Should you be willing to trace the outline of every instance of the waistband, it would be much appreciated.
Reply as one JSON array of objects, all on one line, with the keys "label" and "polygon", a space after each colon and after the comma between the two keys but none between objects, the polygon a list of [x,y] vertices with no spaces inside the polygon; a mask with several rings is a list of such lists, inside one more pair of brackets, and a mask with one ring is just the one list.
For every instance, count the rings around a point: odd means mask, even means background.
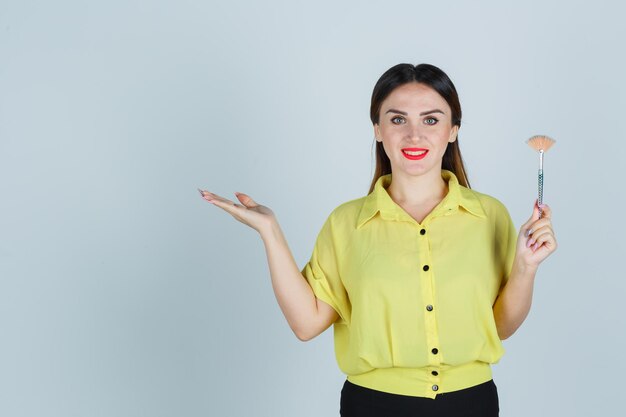
[{"label": "waistband", "polygon": [[372,389],[395,394],[433,398],[440,394],[467,388],[489,381],[492,377],[492,370],[489,363],[478,361],[456,366],[445,365],[431,366],[420,368],[378,368],[362,374],[354,375],[348,375],[347,379],[352,383]]}]

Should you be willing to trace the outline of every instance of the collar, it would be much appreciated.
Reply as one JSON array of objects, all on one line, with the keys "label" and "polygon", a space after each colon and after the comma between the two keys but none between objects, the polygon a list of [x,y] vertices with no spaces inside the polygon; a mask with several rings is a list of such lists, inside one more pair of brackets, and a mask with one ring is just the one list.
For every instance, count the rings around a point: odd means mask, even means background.
[{"label": "collar", "polygon": [[[392,173],[381,176],[376,182],[373,190],[365,199],[358,217],[357,228],[359,228],[374,216],[378,211],[383,219],[399,221],[415,221],[408,213],[395,202],[391,198],[386,189],[391,184]],[[459,184],[458,179],[452,171],[441,169],[442,178],[448,183],[448,193],[433,211],[432,216],[439,215],[449,211],[457,211],[461,205],[466,210],[477,217],[486,218],[486,214],[478,198],[472,190]]]}]

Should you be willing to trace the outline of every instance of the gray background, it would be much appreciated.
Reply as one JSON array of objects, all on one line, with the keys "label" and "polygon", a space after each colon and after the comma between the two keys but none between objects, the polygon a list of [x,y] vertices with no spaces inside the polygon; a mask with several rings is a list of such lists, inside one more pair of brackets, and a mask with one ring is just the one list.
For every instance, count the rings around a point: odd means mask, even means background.
[{"label": "gray background", "polygon": [[77,1],[37,2],[0,1],[0,416],[338,416],[340,391],[344,378],[334,359],[332,328],[308,343],[299,342],[290,330],[273,294],[263,244],[257,233],[199,197],[197,186],[234,199],[233,191],[245,192],[275,211],[299,266],[306,264],[321,225],[334,206],[366,194],[373,174],[373,133],[369,117],[369,102],[374,83],[385,70],[399,62],[435,64],[448,73],[459,91],[463,112],[459,141],[473,188],[502,200],[519,228],[529,217],[536,194],[537,154],[523,142],[533,134],[548,134],[558,141],[545,157],[545,202],[551,206],[559,249],[540,266],[531,311],[521,328],[504,343],[506,354],[493,368],[503,416],[618,416],[624,363],[624,200],[622,170],[625,147],[621,125],[625,103],[624,8],[617,2],[527,1],[521,6],[498,2],[325,2]]}]

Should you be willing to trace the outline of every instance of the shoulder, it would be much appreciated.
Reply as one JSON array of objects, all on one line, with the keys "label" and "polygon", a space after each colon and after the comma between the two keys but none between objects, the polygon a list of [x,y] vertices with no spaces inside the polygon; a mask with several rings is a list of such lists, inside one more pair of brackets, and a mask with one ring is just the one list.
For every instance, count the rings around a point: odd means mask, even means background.
[{"label": "shoulder", "polygon": [[365,196],[346,201],[340,204],[333,209],[328,216],[327,223],[331,223],[335,227],[353,225],[355,224],[367,197]]},{"label": "shoulder", "polygon": [[505,217],[509,216],[509,211],[503,202],[495,196],[462,186],[460,186],[462,196],[469,199],[474,199],[478,201],[489,218],[498,218],[503,216]]},{"label": "shoulder", "polygon": [[336,206],[328,215],[324,223],[323,228],[332,230],[333,234],[338,235],[352,234],[364,204],[367,196],[357,198],[353,199],[344,202]]},{"label": "shoulder", "polygon": [[359,215],[360,212],[367,197],[365,196],[349,200],[340,204],[333,209],[329,216],[337,220],[347,220]]},{"label": "shoulder", "polygon": [[360,213],[365,197],[350,200],[340,204],[334,208],[326,218],[318,234],[316,245],[327,248],[333,248],[334,251],[340,252],[347,247],[354,230],[354,225]]}]

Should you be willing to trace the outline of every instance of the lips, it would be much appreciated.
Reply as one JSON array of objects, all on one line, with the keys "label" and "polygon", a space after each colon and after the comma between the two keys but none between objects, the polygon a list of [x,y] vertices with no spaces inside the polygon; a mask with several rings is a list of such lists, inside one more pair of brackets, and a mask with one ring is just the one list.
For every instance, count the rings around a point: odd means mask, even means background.
[{"label": "lips", "polygon": [[[403,155],[408,159],[413,160],[419,160],[424,158],[428,153],[428,149],[422,148],[403,148],[402,151]],[[404,151],[408,151],[412,153],[419,152],[425,152],[419,155],[410,155]]]}]

